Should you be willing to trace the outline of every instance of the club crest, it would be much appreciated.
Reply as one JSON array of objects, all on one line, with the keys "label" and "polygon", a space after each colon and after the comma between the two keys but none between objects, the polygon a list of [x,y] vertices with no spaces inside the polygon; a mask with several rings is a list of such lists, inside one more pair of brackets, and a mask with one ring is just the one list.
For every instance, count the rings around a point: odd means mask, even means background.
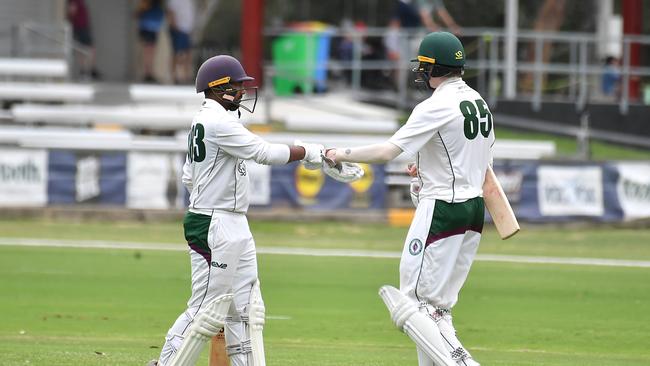
[{"label": "club crest", "polygon": [[241,176],[245,176],[247,175],[247,171],[245,162],[243,161],[241,161],[238,166],[238,168],[237,168],[240,175]]},{"label": "club crest", "polygon": [[410,242],[409,247],[409,251],[411,255],[415,256],[421,253],[421,252],[423,248],[422,242],[418,239],[414,239]]}]

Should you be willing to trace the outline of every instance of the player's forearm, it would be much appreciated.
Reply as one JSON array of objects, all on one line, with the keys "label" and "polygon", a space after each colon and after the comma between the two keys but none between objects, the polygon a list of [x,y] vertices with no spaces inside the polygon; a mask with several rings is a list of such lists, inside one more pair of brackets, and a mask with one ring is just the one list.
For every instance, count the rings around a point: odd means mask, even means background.
[{"label": "player's forearm", "polygon": [[385,142],[380,144],[365,145],[365,146],[350,148],[338,148],[328,151],[328,157],[329,157],[338,162],[354,162],[377,163],[383,163],[392,160],[402,152],[397,146],[389,142]]},{"label": "player's forearm", "polygon": [[306,151],[304,147],[300,146],[294,146],[289,146],[289,151],[290,151],[289,155],[289,159],[287,163],[295,161],[302,160],[305,156]]}]

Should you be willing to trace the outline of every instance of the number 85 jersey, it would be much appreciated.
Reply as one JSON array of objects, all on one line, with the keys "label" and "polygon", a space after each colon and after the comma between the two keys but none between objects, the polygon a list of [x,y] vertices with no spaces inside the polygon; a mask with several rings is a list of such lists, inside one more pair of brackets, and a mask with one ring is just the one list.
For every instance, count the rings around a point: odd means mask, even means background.
[{"label": "number 85 jersey", "polygon": [[491,149],[495,140],[492,114],[480,94],[470,87],[460,78],[450,78],[437,87],[431,97],[416,105],[407,122],[388,140],[408,154],[415,156],[421,187],[418,199],[431,198],[452,203],[465,201],[482,195],[482,188],[487,168],[492,159]]}]

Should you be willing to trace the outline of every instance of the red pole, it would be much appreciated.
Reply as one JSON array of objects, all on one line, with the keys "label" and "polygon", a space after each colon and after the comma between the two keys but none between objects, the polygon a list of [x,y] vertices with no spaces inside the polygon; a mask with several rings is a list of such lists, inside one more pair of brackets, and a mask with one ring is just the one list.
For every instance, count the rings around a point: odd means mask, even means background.
[{"label": "red pole", "polygon": [[[623,20],[623,30],[625,35],[640,35],[642,32],[642,26],[643,20],[642,16],[643,12],[643,5],[642,0],[623,0],[623,6],[622,10]],[[630,43],[630,67],[640,66],[640,43]],[[638,77],[631,77],[629,85],[629,95],[631,100],[638,100],[640,93],[640,81]]]},{"label": "red pole", "polygon": [[255,78],[257,86],[262,86],[263,81],[262,64],[263,53],[262,55],[262,41],[264,0],[242,0],[240,28],[241,40],[240,46],[242,54],[242,62],[247,74]]}]

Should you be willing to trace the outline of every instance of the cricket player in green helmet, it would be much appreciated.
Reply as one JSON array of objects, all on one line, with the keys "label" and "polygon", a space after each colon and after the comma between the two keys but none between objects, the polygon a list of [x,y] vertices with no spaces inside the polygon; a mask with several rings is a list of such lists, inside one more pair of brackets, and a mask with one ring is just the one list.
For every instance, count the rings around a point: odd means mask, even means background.
[{"label": "cricket player in green helmet", "polygon": [[405,125],[384,143],[351,148],[326,149],[326,158],[332,162],[388,162],[403,152],[414,157],[415,162],[409,169],[416,182],[413,194],[416,212],[405,240],[400,265],[400,289],[384,285],[379,293],[389,309],[393,322],[417,344],[419,365],[470,366],[479,365],[462,345],[457,337],[452,321],[452,309],[456,303],[477,251],[483,227],[484,216],[483,185],[487,169],[492,161],[491,149],[495,140],[492,115],[484,99],[462,80],[465,63],[465,52],[462,44],[456,36],[447,32],[433,32],[423,38],[416,59],[417,82],[424,83],[431,91],[431,96],[416,106]]}]

